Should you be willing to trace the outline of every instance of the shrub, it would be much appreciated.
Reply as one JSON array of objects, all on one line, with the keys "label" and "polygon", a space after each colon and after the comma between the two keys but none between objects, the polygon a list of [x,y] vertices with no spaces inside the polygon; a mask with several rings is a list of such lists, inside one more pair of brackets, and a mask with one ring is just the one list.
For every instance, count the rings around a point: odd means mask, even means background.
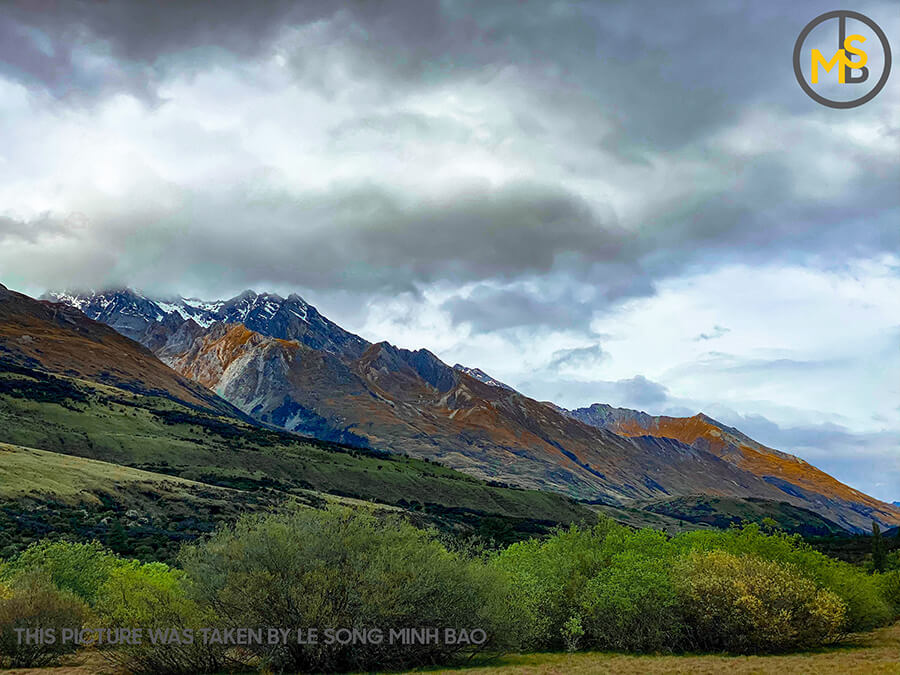
[{"label": "shrub", "polygon": [[823,588],[834,592],[846,606],[845,621],[841,629],[847,632],[867,630],[888,623],[892,616],[891,608],[882,596],[874,576],[853,565],[830,558],[806,545],[799,536],[780,533],[764,534],[756,524],[722,531],[703,531],[680,534],[673,539],[672,544],[676,549],[683,551],[703,551],[722,550],[737,555],[754,555],[764,559],[789,565],[799,574]]},{"label": "shrub", "polygon": [[[144,636],[141,644],[127,645],[103,652],[107,659],[133,673],[183,673],[216,672],[223,670],[228,663],[224,645],[204,644],[196,629],[218,625],[218,621],[210,610],[204,610],[186,596],[184,574],[161,563],[140,564],[136,561],[130,561],[115,568],[98,593],[96,609],[106,625],[143,628]],[[154,645],[148,634],[155,630],[167,631],[172,629],[181,633],[186,630],[193,630],[195,639],[191,642],[170,642],[164,645]]]},{"label": "shrub", "polygon": [[485,629],[490,641],[481,649],[501,650],[515,645],[517,618],[512,607],[510,587],[503,572],[444,548],[431,532],[424,532],[395,517],[381,519],[362,511],[332,508],[326,511],[306,509],[286,514],[247,517],[203,543],[185,549],[181,561],[198,602],[212,607],[229,626],[263,628],[270,626],[329,629],[380,629],[384,636],[384,644],[328,645],[321,635],[318,645],[293,644],[255,645],[248,648],[267,668],[305,671],[392,669],[446,662],[474,648],[440,642],[436,644],[387,644],[389,630],[411,628]]},{"label": "shrub", "polygon": [[568,619],[563,625],[561,633],[566,646],[567,651],[573,652],[578,650],[581,639],[584,635],[585,631],[582,625],[580,617],[574,616]]},{"label": "shrub", "polygon": [[739,653],[776,651],[813,646],[834,641],[840,637],[845,617],[845,607],[838,596],[830,591],[818,589],[814,583],[786,566],[751,555],[737,556],[724,551],[697,552],[690,553],[677,567],[674,576],[685,621],[688,643],[693,649],[722,650]]},{"label": "shrub", "polygon": [[496,555],[492,566],[508,575],[512,579],[517,604],[522,615],[521,637],[526,647],[534,649],[556,649],[565,647],[564,626],[571,617],[579,615],[586,585],[598,572],[606,567],[618,544],[611,549],[603,547],[604,540],[615,535],[624,537],[627,530],[609,520],[604,520],[590,529],[575,526],[557,531],[547,541],[531,540],[514,544]]},{"label": "shrub", "polygon": [[893,570],[877,576],[877,583],[882,596],[885,600],[892,608],[894,617],[900,616],[900,570]]},{"label": "shrub", "polygon": [[681,643],[683,632],[678,597],[670,577],[671,559],[664,556],[649,556],[636,550],[628,550],[614,557],[609,566],[588,582],[581,608],[583,621],[587,635],[587,646],[591,648],[634,651],[666,651],[676,649]]},{"label": "shrub", "polygon": [[886,559],[885,570],[887,571],[900,570],[900,550],[896,550],[887,554]]},{"label": "shrub", "polygon": [[162,563],[141,564],[136,561],[127,561],[113,569],[98,593],[95,609],[110,625],[130,626],[154,625],[158,617],[154,607],[161,604],[176,606],[184,606],[190,603],[183,588],[184,577],[183,573]]},{"label": "shrub", "polygon": [[79,543],[64,541],[40,541],[31,545],[6,565],[2,573],[8,579],[30,571],[42,571],[58,589],[69,591],[90,604],[94,603],[100,589],[116,566],[123,564],[122,560],[106,549],[99,542]]},{"label": "shrub", "polygon": [[[11,584],[0,585],[0,664],[4,667],[41,667],[54,664],[62,655],[76,651],[77,647],[73,640],[63,643],[60,632],[62,628],[81,628],[88,615],[87,607],[74,594],[58,590],[45,575],[30,572],[19,575]],[[55,642],[44,641],[40,643],[28,644],[24,640],[20,643],[16,629],[43,629],[52,628],[56,631]]]}]

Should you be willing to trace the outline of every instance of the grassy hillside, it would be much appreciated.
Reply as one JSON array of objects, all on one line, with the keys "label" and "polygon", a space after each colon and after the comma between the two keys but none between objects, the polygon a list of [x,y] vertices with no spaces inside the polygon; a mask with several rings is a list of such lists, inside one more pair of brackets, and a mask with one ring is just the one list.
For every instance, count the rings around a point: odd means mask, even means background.
[{"label": "grassy hillside", "polygon": [[[0,442],[91,459],[212,486],[238,491],[241,503],[249,495],[268,503],[276,498],[295,497],[309,500],[311,491],[402,507],[453,530],[480,531],[498,539],[510,539],[546,531],[555,524],[595,520],[594,511],[561,495],[492,485],[430,462],[306,439],[290,434],[258,428],[235,419],[202,412],[165,397],[148,396],[105,385],[15,367],[0,373]],[[113,480],[122,506],[125,483],[133,490],[155,495],[161,482],[140,491],[140,480],[113,479],[114,469],[108,469],[103,476],[74,475],[66,485],[55,485],[49,464],[43,473],[39,462],[32,462],[28,490],[36,490],[59,501],[70,498],[82,479],[89,484]],[[169,497],[164,490],[154,500],[162,512],[171,512],[182,499]],[[21,492],[5,495],[6,500],[26,496]],[[11,467],[9,471],[21,483],[21,474]],[[180,490],[189,483],[173,483]]]},{"label": "grassy hillside", "polygon": [[845,530],[835,523],[809,510],[784,502],[753,498],[717,497],[701,495],[679,497],[640,503],[644,511],[671,518],[690,524],[720,528],[725,528],[745,522],[762,523],[764,519],[773,519],[782,530],[799,533],[804,536],[838,536],[848,534]]},{"label": "grassy hillside", "polygon": [[221,522],[234,520],[242,513],[276,508],[286,501],[314,505],[320,501],[313,495],[290,497],[270,491],[249,492],[214,486],[89,459],[0,443],[0,557],[8,557],[39,538],[70,536],[84,540],[98,539],[121,551],[149,560],[171,558],[181,544],[213,530]]},{"label": "grassy hillside", "polygon": [[236,490],[208,485],[176,477],[162,475],[109,463],[13,445],[0,442],[0,499],[15,499],[38,495],[72,505],[93,506],[102,504],[106,495],[116,492],[134,494],[134,506],[141,504],[149,514],[159,513],[166,503],[165,511],[194,508],[200,503],[208,502],[224,505],[236,499]]}]

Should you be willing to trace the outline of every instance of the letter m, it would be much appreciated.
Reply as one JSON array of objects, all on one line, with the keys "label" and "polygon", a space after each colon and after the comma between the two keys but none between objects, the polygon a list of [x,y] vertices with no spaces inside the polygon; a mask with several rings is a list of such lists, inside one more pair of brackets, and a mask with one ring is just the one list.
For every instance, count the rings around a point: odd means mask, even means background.
[{"label": "letter m", "polygon": [[811,81],[813,84],[818,83],[818,66],[822,65],[826,72],[830,72],[832,68],[840,63],[841,67],[838,70],[838,80],[840,84],[845,82],[844,66],[848,61],[845,55],[845,49],[838,50],[830,60],[826,60],[819,49],[811,49]]}]

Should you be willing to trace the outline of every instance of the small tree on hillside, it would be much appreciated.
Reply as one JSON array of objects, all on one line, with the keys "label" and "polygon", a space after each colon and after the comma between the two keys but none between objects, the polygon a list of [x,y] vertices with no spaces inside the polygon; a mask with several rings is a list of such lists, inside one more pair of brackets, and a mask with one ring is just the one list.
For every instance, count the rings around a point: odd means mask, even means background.
[{"label": "small tree on hillside", "polygon": [[886,563],[886,552],[885,543],[881,533],[880,528],[877,522],[873,521],[872,532],[872,557],[874,570],[878,572],[884,572]]},{"label": "small tree on hillside", "polygon": [[128,536],[126,531],[120,521],[116,520],[112,522],[109,530],[107,543],[110,549],[120,554],[128,551]]}]

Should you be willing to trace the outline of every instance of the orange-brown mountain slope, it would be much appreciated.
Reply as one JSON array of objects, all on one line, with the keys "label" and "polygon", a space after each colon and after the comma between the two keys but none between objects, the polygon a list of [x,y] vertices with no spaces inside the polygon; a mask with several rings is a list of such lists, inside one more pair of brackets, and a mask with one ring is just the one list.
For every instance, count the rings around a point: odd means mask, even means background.
[{"label": "orange-brown mountain slope", "polygon": [[106,325],[89,319],[79,311],[66,305],[38,301],[0,285],[0,369],[5,364],[69,376],[120,387],[142,393],[169,397],[210,411],[233,414],[238,411],[204,387],[179,374],[164,364],[147,348],[125,337]]},{"label": "orange-brown mountain slope", "polygon": [[654,416],[628,409],[616,408],[603,404],[595,405],[569,412],[575,419],[631,437],[649,436],[675,439],[696,448],[705,450],[775,485],[788,494],[795,493],[815,500],[818,494],[821,502],[834,501],[858,505],[861,515],[887,523],[900,523],[900,509],[871,497],[845,484],[796,456],[763,445],[739,431],[701,413],[690,417]]}]

